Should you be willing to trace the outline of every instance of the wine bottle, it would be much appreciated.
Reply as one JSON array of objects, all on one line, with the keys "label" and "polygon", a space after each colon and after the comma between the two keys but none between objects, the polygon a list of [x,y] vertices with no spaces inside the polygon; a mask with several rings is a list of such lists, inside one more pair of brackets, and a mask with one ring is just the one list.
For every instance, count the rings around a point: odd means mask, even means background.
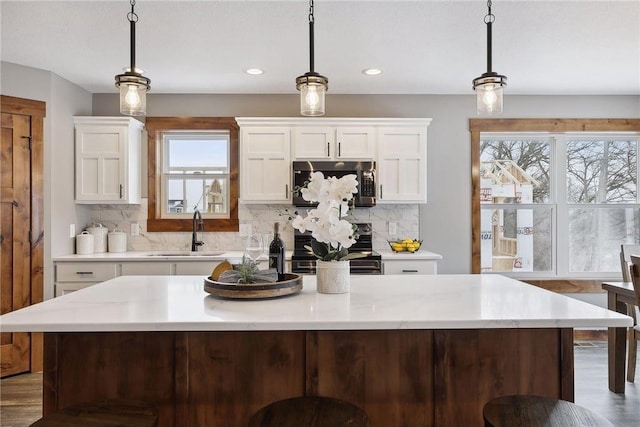
[{"label": "wine bottle", "polygon": [[274,237],[269,247],[269,268],[276,268],[278,276],[278,281],[284,281],[285,251],[285,247],[283,242],[280,237],[279,228],[279,224],[277,221],[274,225]]}]

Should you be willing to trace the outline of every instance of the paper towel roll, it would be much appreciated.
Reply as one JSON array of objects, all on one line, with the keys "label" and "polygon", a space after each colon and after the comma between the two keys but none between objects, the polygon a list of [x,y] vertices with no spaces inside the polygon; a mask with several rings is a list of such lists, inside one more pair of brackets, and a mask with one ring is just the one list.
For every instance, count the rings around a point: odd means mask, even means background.
[{"label": "paper towel roll", "polygon": [[87,231],[83,231],[82,233],[76,236],[76,254],[94,254],[94,236]]}]

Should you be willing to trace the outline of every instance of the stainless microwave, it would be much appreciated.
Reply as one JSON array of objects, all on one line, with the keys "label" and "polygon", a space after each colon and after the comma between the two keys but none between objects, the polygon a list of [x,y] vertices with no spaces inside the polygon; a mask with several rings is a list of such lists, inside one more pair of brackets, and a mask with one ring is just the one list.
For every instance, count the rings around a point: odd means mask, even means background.
[{"label": "stainless microwave", "polygon": [[[323,173],[325,177],[329,177],[334,176],[338,178],[350,174],[356,174],[358,183],[358,190],[353,199],[355,207],[371,207],[376,205],[376,183],[375,179],[376,171],[375,169],[376,165],[374,161],[293,161],[293,190],[303,187],[308,181],[311,173],[319,171]],[[293,200],[293,205],[303,207],[313,206],[316,204],[304,200],[298,192],[294,190]]]}]

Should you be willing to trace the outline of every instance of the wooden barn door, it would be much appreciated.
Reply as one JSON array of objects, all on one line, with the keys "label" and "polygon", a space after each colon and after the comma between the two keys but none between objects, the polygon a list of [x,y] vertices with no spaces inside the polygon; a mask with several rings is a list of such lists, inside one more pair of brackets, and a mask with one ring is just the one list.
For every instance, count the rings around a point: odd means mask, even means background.
[{"label": "wooden barn door", "polygon": [[[2,314],[25,307],[36,302],[42,301],[42,185],[41,150],[44,106],[41,102],[24,100],[2,96],[0,151],[0,313]],[[42,351],[41,346],[41,338],[28,333],[0,333],[0,376],[6,376],[41,368]],[[32,341],[35,337],[36,353],[32,359]],[[43,106],[36,111],[31,111],[34,102]],[[39,146],[34,150],[34,143]]]}]

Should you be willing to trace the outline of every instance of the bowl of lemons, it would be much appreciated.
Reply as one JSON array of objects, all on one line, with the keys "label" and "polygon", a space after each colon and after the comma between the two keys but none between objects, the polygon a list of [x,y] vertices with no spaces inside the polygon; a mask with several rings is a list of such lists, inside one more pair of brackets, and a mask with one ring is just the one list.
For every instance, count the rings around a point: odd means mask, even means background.
[{"label": "bowl of lemons", "polygon": [[403,240],[389,241],[389,244],[393,252],[408,252],[413,253],[419,250],[420,247],[423,240],[419,240],[410,238],[407,238]]}]

